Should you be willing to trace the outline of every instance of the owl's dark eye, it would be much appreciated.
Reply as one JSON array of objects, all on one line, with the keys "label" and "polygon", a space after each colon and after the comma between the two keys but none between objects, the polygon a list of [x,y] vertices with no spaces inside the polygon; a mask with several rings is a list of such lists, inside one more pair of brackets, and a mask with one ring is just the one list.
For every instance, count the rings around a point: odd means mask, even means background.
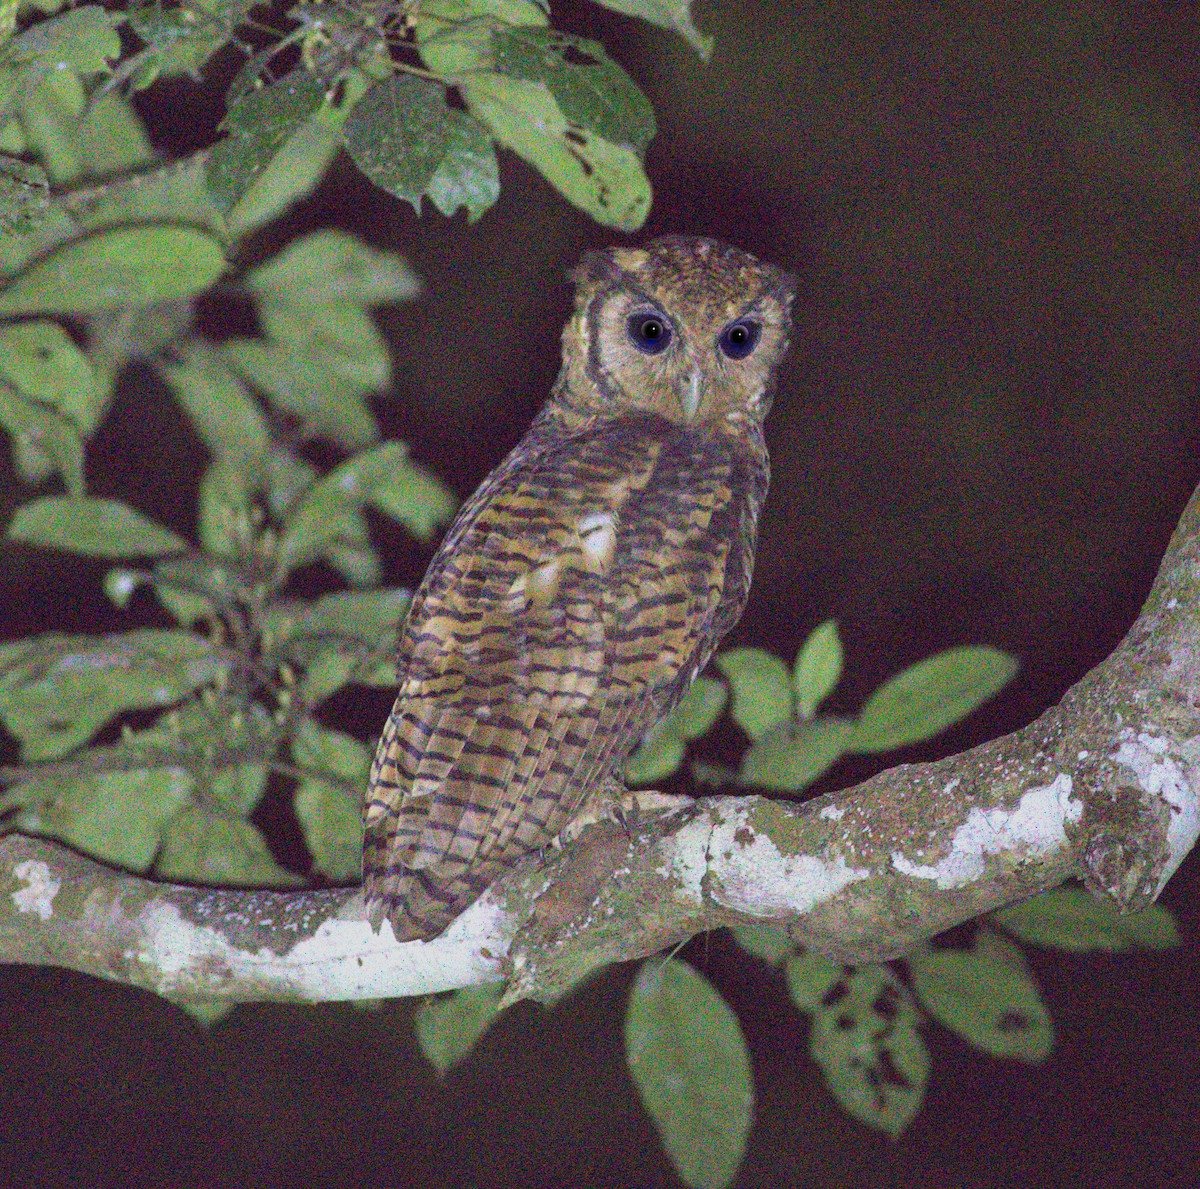
[{"label": "owl's dark eye", "polygon": [[627,322],[628,334],[634,346],[640,351],[647,354],[656,354],[664,350],[670,341],[672,333],[669,323],[661,316],[643,313],[632,315]]},{"label": "owl's dark eye", "polygon": [[743,319],[726,328],[719,340],[719,348],[727,357],[737,360],[745,358],[753,352],[760,338],[761,327],[758,323]]}]

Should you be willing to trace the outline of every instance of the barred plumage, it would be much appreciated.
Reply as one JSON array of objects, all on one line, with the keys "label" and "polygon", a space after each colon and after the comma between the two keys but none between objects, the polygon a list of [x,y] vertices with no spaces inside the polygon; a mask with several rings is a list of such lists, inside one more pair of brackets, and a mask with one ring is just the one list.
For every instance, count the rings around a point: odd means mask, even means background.
[{"label": "barred plumage", "polygon": [[[606,786],[649,728],[674,706],[744,607],[750,581],[756,520],[767,489],[768,465],[762,430],[774,369],[785,350],[792,285],[785,273],[714,241],[673,236],[647,246],[589,256],[578,274],[577,313],[564,332],[564,367],[551,400],[524,439],[464,506],[425,576],[401,635],[398,699],[380,740],[365,806],[364,893],[372,919],[389,918],[400,940],[434,937],[518,857],[548,845],[593,793]],[[731,326],[753,325],[755,342],[744,356],[726,349]],[[665,329],[666,344],[640,342],[636,333],[653,321]]]}]

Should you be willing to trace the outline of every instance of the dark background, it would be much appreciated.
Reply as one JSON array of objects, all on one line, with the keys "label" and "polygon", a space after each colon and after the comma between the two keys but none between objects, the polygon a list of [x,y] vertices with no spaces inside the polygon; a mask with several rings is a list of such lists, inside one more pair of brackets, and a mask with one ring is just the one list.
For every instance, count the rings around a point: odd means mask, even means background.
[{"label": "dark background", "polygon": [[[1194,4],[777,5],[700,3],[696,22],[718,40],[709,66],[669,33],[582,4],[556,5],[555,24],[602,40],[652,98],[661,128],[647,158],[656,201],[641,239],[669,230],[717,235],[799,273],[798,327],[768,432],[775,471],[750,609],[729,642],[765,645],[789,657],[816,623],[836,616],[847,647],[847,673],[832,706],[850,712],[889,674],[949,644],[992,643],[1022,658],[1015,685],[964,724],[885,763],[944,755],[1029,722],[1114,647],[1134,620],[1175,522],[1200,474],[1197,300],[1199,22]],[[381,1008],[245,1006],[207,1033],[160,999],[55,970],[0,971],[0,1184],[130,1186],[677,1186],[624,1069],[619,1025],[630,968],[613,968],[552,1012],[523,1004],[504,1017],[466,1064],[441,1083],[415,1049],[406,1001]],[[826,1093],[781,980],[716,933],[684,950],[737,1009],[754,1058],[758,1114],[738,1186],[1189,1186],[1197,1183],[1197,862],[1193,856],[1163,893],[1185,936],[1181,949],[1153,956],[1029,955],[1057,1025],[1057,1047],[1042,1068],[988,1059],[931,1025],[932,1080],[922,1113],[895,1144],[848,1119]],[[465,495],[520,437],[553,381],[570,294],[563,275],[584,249],[622,240],[574,211],[518,160],[503,155],[501,203],[474,226],[389,200],[341,160],[315,196],[252,247],[260,255],[299,231],[336,224],[404,254],[428,285],[423,301],[380,314],[395,347],[397,390],[377,403],[384,426]],[[135,374],[88,458],[92,492],[122,496],[187,531],[202,453],[163,394]],[[120,630],[131,623],[101,601],[100,568],[10,549],[0,556],[0,608],[5,636],[50,630]],[[173,155],[207,142],[218,114],[209,91],[184,83],[151,91],[146,112],[159,147]],[[430,551],[390,537],[391,582],[414,584]],[[369,738],[391,701],[340,703],[341,726]],[[875,769],[858,761],[836,770],[820,787],[847,783]],[[294,842],[283,819],[273,840],[285,860]]]}]

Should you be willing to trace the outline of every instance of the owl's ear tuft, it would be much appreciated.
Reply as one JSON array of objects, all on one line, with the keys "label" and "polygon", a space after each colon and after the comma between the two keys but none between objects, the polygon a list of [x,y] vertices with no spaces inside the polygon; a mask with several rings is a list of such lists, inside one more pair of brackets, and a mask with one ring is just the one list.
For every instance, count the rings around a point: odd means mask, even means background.
[{"label": "owl's ear tuft", "polygon": [[635,271],[649,259],[647,253],[639,249],[622,247],[585,252],[579,264],[568,272],[568,279],[581,289],[620,281],[628,272]]},{"label": "owl's ear tuft", "polygon": [[798,278],[795,274],[770,265],[773,274],[771,282],[766,291],[782,303],[786,308],[790,308],[797,294],[798,284]]}]

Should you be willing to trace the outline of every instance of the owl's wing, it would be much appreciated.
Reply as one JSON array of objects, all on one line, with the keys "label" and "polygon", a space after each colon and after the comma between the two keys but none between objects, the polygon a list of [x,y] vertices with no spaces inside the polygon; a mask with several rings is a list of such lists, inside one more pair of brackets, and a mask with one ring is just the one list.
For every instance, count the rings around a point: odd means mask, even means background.
[{"label": "owl's wing", "polygon": [[754,518],[765,487],[765,471],[732,442],[686,435],[655,418],[626,418],[530,457],[515,451],[463,510],[418,593],[402,638],[399,694],[380,743],[365,807],[364,892],[374,918],[389,916],[400,939],[434,936],[520,855],[547,845],[684,691],[744,602]]}]

